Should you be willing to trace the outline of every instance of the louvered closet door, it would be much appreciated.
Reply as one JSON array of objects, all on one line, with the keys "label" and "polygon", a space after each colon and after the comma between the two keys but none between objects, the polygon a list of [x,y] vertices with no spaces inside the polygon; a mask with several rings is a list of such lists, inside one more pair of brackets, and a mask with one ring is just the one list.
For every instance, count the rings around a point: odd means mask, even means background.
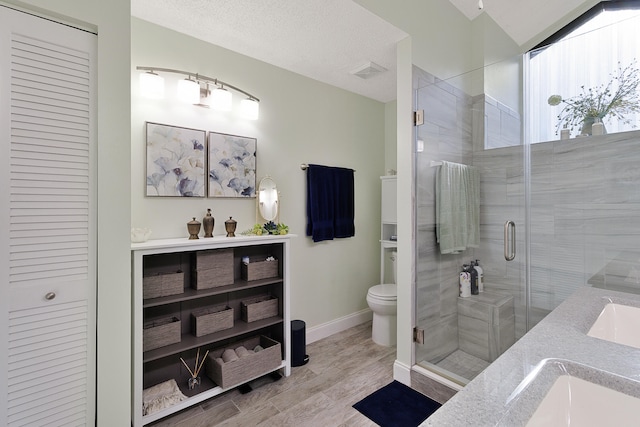
[{"label": "louvered closet door", "polygon": [[93,148],[95,138],[93,114],[95,35],[0,6],[0,145],[2,214],[0,307],[1,315],[0,369],[7,370],[0,377],[0,387],[4,396],[0,397],[0,426],[83,426],[95,424],[95,327],[96,263],[95,198]]}]

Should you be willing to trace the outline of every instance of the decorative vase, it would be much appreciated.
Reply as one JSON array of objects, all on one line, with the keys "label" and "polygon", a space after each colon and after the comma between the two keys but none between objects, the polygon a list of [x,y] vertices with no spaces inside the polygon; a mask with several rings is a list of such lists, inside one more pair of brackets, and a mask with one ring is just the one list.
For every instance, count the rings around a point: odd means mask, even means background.
[{"label": "decorative vase", "polygon": [[226,238],[227,237],[235,237],[235,232],[237,224],[237,221],[233,220],[232,217],[228,217],[230,219],[225,221],[225,228],[227,232]]},{"label": "decorative vase", "polygon": [[200,376],[195,376],[197,377],[190,377],[188,380],[188,389],[191,390],[192,390],[201,385],[201,380]]},{"label": "decorative vase", "polygon": [[581,131],[581,136],[593,135],[593,127],[594,123],[598,123],[602,124],[602,131],[600,134],[599,130],[596,134],[602,135],[607,133],[601,118],[599,117],[585,117],[583,121],[583,125]]},{"label": "decorative vase", "polygon": [[211,211],[211,209],[207,209],[207,212],[202,222],[203,226],[204,234],[205,232],[204,237],[207,238],[213,237],[213,232],[215,220],[213,216],[212,218]]},{"label": "decorative vase", "polygon": [[199,239],[198,234],[200,230],[201,224],[199,221],[198,222],[194,216],[191,222],[190,220],[187,224],[187,228],[189,233],[189,238],[190,240]]}]

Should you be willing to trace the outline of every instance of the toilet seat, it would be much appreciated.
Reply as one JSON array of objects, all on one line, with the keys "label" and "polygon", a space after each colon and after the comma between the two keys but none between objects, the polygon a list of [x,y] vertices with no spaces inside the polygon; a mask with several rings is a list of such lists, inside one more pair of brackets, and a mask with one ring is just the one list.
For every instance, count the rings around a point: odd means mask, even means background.
[{"label": "toilet seat", "polygon": [[369,288],[368,293],[370,296],[379,300],[388,301],[397,301],[397,284],[380,284]]}]

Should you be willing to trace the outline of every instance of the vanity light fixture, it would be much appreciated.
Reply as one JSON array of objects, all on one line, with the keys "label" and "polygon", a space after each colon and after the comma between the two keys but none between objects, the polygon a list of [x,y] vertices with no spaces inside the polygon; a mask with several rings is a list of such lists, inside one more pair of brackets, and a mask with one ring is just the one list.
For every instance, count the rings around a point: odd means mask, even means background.
[{"label": "vanity light fixture", "polygon": [[[140,76],[140,89],[142,96],[154,99],[161,99],[164,95],[164,79],[156,73],[172,73],[185,75],[186,78],[178,82],[178,98],[185,102],[204,107],[211,108],[222,111],[230,111],[232,104],[232,94],[229,89],[240,93],[248,97],[240,102],[239,113],[242,117],[251,120],[257,120],[259,116],[259,99],[251,94],[237,87],[213,78],[190,72],[173,69],[141,66],[136,66],[137,70],[144,71]],[[208,104],[200,102],[201,96],[208,99]],[[209,91],[209,83],[216,87]]]}]

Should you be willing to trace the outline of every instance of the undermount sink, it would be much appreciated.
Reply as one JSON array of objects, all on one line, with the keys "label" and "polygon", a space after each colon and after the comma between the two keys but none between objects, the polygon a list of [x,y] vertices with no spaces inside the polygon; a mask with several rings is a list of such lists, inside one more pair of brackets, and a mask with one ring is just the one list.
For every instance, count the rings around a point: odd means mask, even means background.
[{"label": "undermount sink", "polygon": [[529,427],[570,426],[602,426],[606,425],[625,426],[637,426],[640,409],[640,383],[621,376],[567,360],[557,359],[546,359],[541,362],[510,396],[507,412],[499,425],[503,426],[522,425]]},{"label": "undermount sink", "polygon": [[637,425],[640,408],[640,399],[582,379],[568,375],[561,375],[556,380],[526,425],[528,427],[571,426],[598,426],[613,425],[617,426],[632,425]]},{"label": "undermount sink", "polygon": [[637,348],[640,348],[640,335],[638,332],[640,329],[640,308],[611,302],[606,305],[592,326],[587,335],[593,337]]}]

